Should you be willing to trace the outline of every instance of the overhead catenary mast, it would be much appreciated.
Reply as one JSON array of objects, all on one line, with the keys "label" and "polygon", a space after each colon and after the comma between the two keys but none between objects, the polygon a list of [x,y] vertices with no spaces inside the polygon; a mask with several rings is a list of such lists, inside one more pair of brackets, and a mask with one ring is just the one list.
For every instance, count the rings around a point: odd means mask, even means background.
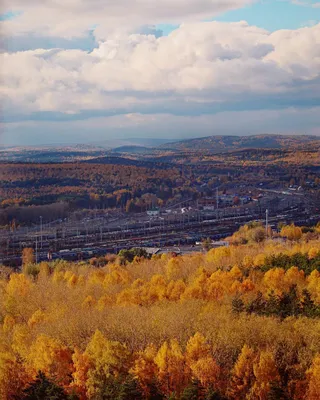
[{"label": "overhead catenary mast", "polygon": [[219,207],[219,196],[218,187],[216,190],[216,198],[217,210]]},{"label": "overhead catenary mast", "polygon": [[268,237],[268,223],[269,211],[270,210],[266,209],[266,218],[265,225],[266,233],[266,237]]}]

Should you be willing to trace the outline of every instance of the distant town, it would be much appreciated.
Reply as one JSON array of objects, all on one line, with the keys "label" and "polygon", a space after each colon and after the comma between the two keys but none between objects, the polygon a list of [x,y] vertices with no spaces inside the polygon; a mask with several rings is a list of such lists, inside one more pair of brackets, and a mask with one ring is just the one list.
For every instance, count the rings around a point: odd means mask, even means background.
[{"label": "distant town", "polygon": [[[223,239],[233,234],[242,224],[256,220],[276,233],[280,224],[315,225],[320,219],[320,167],[319,148],[310,149],[308,142],[304,150],[302,137],[299,146],[294,142],[292,149],[282,150],[278,148],[234,150],[218,155],[211,151],[198,150],[181,152],[174,143],[171,149],[151,148],[141,153],[113,153],[107,157],[99,157],[72,163],[30,163],[12,162],[0,164],[0,170],[3,177],[0,188],[1,201],[0,220],[2,227],[0,231],[0,262],[7,265],[17,266],[21,265],[21,252],[26,246],[34,249],[37,261],[56,259],[83,260],[135,247],[143,248],[150,252],[166,252],[187,253],[201,250],[201,241],[209,238],[215,246],[224,245]],[[152,153],[155,157],[154,163],[149,162]]]}]

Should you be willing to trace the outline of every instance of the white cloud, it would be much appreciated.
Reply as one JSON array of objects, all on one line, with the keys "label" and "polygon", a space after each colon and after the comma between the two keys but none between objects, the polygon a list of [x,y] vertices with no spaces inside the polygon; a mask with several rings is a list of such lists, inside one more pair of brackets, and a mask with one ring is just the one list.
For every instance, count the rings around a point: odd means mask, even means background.
[{"label": "white cloud", "polygon": [[35,33],[46,36],[64,37],[68,38],[83,36],[90,28],[98,26],[97,35],[105,37],[113,29],[129,30],[147,23],[151,24],[162,23],[178,23],[182,21],[199,20],[210,18],[220,13],[247,5],[257,0],[89,0],[2,0],[2,12],[13,12],[17,14],[13,19],[3,22],[3,31],[8,35],[19,35],[29,33]]},{"label": "white cloud", "polygon": [[118,109],[129,112],[140,112],[172,108],[172,112],[187,113],[192,104],[220,103],[224,105],[236,101],[242,102],[253,101],[256,96],[263,96],[265,102],[277,96],[285,96],[287,102],[305,101],[319,98],[320,64],[320,25],[291,31],[283,30],[272,33],[245,23],[200,22],[183,24],[166,37],[136,34],[128,35],[120,34],[100,43],[98,48],[89,53],[81,50],[36,50],[2,54],[0,61],[2,65],[2,99],[6,113],[19,114],[49,111],[69,114],[91,110],[100,110],[116,113]]},{"label": "white cloud", "polygon": [[314,78],[320,75],[320,24],[309,27],[305,27],[298,30],[282,30],[272,33],[269,38],[270,43],[274,46],[274,51],[267,55],[266,59],[274,61],[282,68],[294,74],[306,79]]},{"label": "white cloud", "polygon": [[292,3],[301,6],[315,8],[320,8],[320,3],[318,1],[308,0],[291,0]]}]

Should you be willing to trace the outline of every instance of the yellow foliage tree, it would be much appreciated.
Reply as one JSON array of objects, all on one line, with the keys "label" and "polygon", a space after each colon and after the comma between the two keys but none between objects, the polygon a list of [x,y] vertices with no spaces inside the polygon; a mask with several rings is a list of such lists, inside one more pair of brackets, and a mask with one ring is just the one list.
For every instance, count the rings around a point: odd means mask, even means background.
[{"label": "yellow foliage tree", "polygon": [[270,392],[271,384],[277,384],[280,382],[280,378],[273,355],[270,351],[262,351],[257,359],[254,363],[253,368],[255,379],[254,384],[250,393],[250,398],[255,399],[263,400],[267,400]]},{"label": "yellow foliage tree", "polygon": [[13,327],[12,336],[12,341],[11,345],[12,349],[16,355],[25,360],[28,357],[31,344],[32,344],[33,336],[31,331],[27,325],[25,324],[17,324]]},{"label": "yellow foliage tree", "polygon": [[263,278],[263,281],[267,288],[273,290],[277,293],[281,293],[286,289],[285,280],[285,273],[284,269],[280,268],[273,268],[266,272]]},{"label": "yellow foliage tree", "polygon": [[205,387],[209,386],[209,385],[217,387],[220,373],[220,369],[211,355],[211,347],[204,336],[198,332],[194,336],[190,338],[187,344],[186,349],[186,360],[194,378],[200,381],[201,384]]},{"label": "yellow foliage tree", "polygon": [[309,383],[306,396],[306,400],[319,400],[320,398],[320,354],[318,354],[314,359],[311,367],[308,371],[307,374],[309,382]]},{"label": "yellow foliage tree", "polygon": [[229,394],[230,398],[236,400],[241,399],[245,399],[247,394],[249,393],[255,379],[253,366],[256,358],[255,352],[248,345],[244,345],[236,363],[232,372],[232,377],[230,386],[229,390]]},{"label": "yellow foliage tree", "polygon": [[39,371],[44,372],[49,378],[56,379],[61,384],[65,386],[69,384],[71,380],[70,378],[73,371],[72,356],[71,350],[64,346],[56,339],[48,336],[44,334],[40,334],[31,346],[26,362],[29,367],[33,370],[35,375]]},{"label": "yellow foliage tree", "polygon": [[15,325],[15,320],[11,315],[7,315],[4,317],[3,326],[3,331],[7,333],[11,331]]},{"label": "yellow foliage tree", "polygon": [[196,334],[189,339],[187,343],[186,350],[186,359],[189,365],[198,360],[202,358],[205,358],[209,356],[211,352],[211,348],[206,339],[201,333],[197,332],[196,333]]},{"label": "yellow foliage tree", "polygon": [[309,259],[313,259],[314,258],[318,255],[320,250],[314,247],[313,247],[309,250],[308,255]]},{"label": "yellow foliage tree", "polygon": [[152,382],[157,376],[157,366],[154,360],[157,354],[156,346],[152,345],[148,345],[145,350],[138,353],[130,372],[139,382],[145,395],[147,399],[149,395],[149,388]]},{"label": "yellow foliage tree", "polygon": [[88,372],[87,387],[87,392],[90,398],[99,398],[106,382],[112,375],[116,377],[123,373],[127,373],[130,366],[129,362],[130,360],[130,355],[125,345],[123,345],[116,341],[111,341],[105,338],[101,331],[97,330],[86,347],[85,354],[93,366]]},{"label": "yellow foliage tree", "polygon": [[22,264],[24,265],[31,264],[35,262],[34,251],[32,248],[24,248],[22,252]]},{"label": "yellow foliage tree", "polygon": [[221,371],[220,368],[212,357],[208,356],[209,357],[200,358],[197,362],[193,363],[191,367],[192,373],[195,379],[199,380],[202,386],[207,387],[214,387],[215,389],[219,388],[219,379]]},{"label": "yellow foliage tree", "polygon": [[158,368],[158,379],[162,388],[164,393],[168,395],[173,392],[174,392],[179,396],[187,382],[188,382],[189,378],[186,368],[185,359],[180,346],[176,339],[171,339],[168,345],[168,342],[164,342],[157,354],[154,360]]},{"label": "yellow foliage tree", "polygon": [[33,314],[29,319],[28,322],[28,326],[31,328],[40,323],[46,320],[46,314],[41,310],[36,310]]},{"label": "yellow foliage tree", "polygon": [[92,364],[88,355],[82,352],[76,347],[72,357],[74,371],[72,375],[73,380],[70,386],[73,390],[74,388],[76,392],[81,399],[87,399],[87,385],[88,373],[92,365]]},{"label": "yellow foliage tree", "polygon": [[301,228],[296,226],[293,224],[289,225],[287,225],[282,228],[280,232],[280,236],[282,237],[286,237],[288,240],[295,241],[301,239],[302,235],[302,230]]},{"label": "yellow foliage tree", "polygon": [[307,278],[307,288],[309,292],[310,292],[317,303],[320,304],[320,272],[319,272],[316,270],[315,270],[311,272],[311,273]]},{"label": "yellow foliage tree", "polygon": [[261,254],[261,253],[257,255],[254,259],[253,264],[255,267],[259,267],[263,265],[264,265],[266,257],[265,254]]},{"label": "yellow foliage tree", "polygon": [[166,293],[166,297],[171,301],[178,301],[181,297],[185,291],[186,287],[186,284],[181,280],[177,280],[179,281],[170,281],[168,285],[167,286]]},{"label": "yellow foliage tree", "polygon": [[17,357],[10,352],[2,348],[0,350],[0,398],[5,400],[10,399],[18,398],[22,393],[22,391],[27,382],[32,378],[26,371],[23,364],[17,361]]},{"label": "yellow foliage tree", "polygon": [[171,258],[168,262],[167,266],[166,267],[166,275],[169,280],[175,280],[179,278],[181,271],[181,269],[180,264],[178,258]]}]

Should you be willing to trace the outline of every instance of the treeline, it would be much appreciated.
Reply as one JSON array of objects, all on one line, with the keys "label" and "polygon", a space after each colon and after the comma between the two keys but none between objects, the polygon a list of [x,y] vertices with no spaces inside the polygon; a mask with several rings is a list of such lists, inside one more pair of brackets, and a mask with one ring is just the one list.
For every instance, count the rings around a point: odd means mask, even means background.
[{"label": "treeline", "polygon": [[93,207],[106,208],[127,207],[129,211],[141,211],[164,202],[178,200],[182,197],[189,197],[197,191],[190,188],[192,182],[187,177],[182,175],[179,168],[160,169],[131,166],[75,163],[65,163],[63,164],[0,164],[1,186],[0,184],[1,208],[7,208],[12,206],[35,205],[43,205],[61,201],[66,201],[72,208],[80,208]]},{"label": "treeline", "polygon": [[[230,372],[215,361],[214,352],[206,338],[198,332],[191,337],[183,350],[176,339],[165,341],[159,349],[151,344],[132,356],[126,346],[114,341],[107,340],[98,329],[82,354],[78,349],[72,355],[45,335],[37,338],[37,345],[55,352],[64,353],[64,360],[60,360],[61,366],[54,365],[55,379],[48,379],[45,373],[39,371],[35,378],[28,383],[26,387],[18,392],[12,387],[13,397],[7,391],[5,399],[36,400],[65,400],[88,399],[121,400],[139,400],[150,399],[155,400],[176,399],[185,400],[268,399],[272,400],[287,399],[296,399],[317,400],[319,393],[319,376],[320,356],[316,356],[302,381],[292,383],[288,377],[281,350],[274,354],[268,350],[258,351],[246,345],[243,346]],[[296,377],[302,376],[298,366],[296,366]],[[60,379],[65,385],[56,383]],[[26,377],[29,372],[23,371]]]},{"label": "treeline", "polygon": [[266,299],[261,292],[258,292],[257,296],[251,301],[246,304],[242,301],[241,297],[237,297],[232,301],[233,310],[238,313],[246,311],[248,314],[255,313],[259,315],[273,316],[279,316],[282,318],[286,318],[290,316],[297,316],[302,315],[311,318],[320,317],[320,306],[314,302],[308,290],[304,289],[302,292],[301,297],[298,296],[296,285],[292,285],[287,293],[283,293],[280,295],[276,295],[272,290],[268,295]]},{"label": "treeline", "polygon": [[[146,163],[149,167],[144,166],[111,164],[85,163],[80,162],[55,164],[35,163],[0,164],[1,182],[0,186],[1,208],[6,208],[16,206],[44,205],[63,201],[68,203],[71,208],[122,208],[129,212],[143,211],[153,206],[178,202],[182,199],[197,198],[215,195],[215,188],[219,185],[221,191],[229,190],[230,184],[257,186],[257,182],[261,180],[267,184],[290,184],[301,185],[304,189],[313,191],[312,196],[319,195],[320,183],[318,175],[307,166],[301,165],[298,159],[285,162],[281,157],[278,164],[269,158],[269,153],[265,156],[258,154],[256,161],[244,160],[236,154],[212,155],[193,153],[183,159],[180,154],[172,155],[173,161],[172,166],[168,165],[162,169],[152,167],[152,163]],[[310,160],[311,155],[304,154],[301,160]],[[316,165],[315,158],[310,165]],[[152,202],[149,196],[153,196]],[[133,160],[133,164],[138,162]]]},{"label": "treeline", "polygon": [[299,266],[299,269],[303,271],[307,274],[310,274],[314,270],[318,270],[320,273],[320,254],[319,254],[312,258],[308,257],[308,255],[300,252],[290,255],[281,253],[276,255],[272,255],[265,258],[262,268],[263,271],[267,271],[274,268],[281,268],[285,270],[289,270],[293,266]]},{"label": "treeline", "polygon": [[65,202],[56,203],[39,206],[25,206],[21,207],[17,206],[13,207],[8,207],[4,209],[0,209],[0,225],[4,226],[7,225],[11,225],[13,229],[17,224],[24,224],[39,223],[40,216],[43,217],[43,222],[46,222],[67,217],[70,209],[69,205]]},{"label": "treeline", "polygon": [[[320,321],[319,317],[320,295],[320,274],[318,267],[320,252],[320,238],[304,241],[303,237],[298,241],[252,241],[244,245],[229,246],[187,256],[161,255],[147,259],[145,252],[137,250],[124,251],[117,256],[106,255],[104,263],[90,262],[70,263],[63,261],[33,265],[32,251],[25,251],[23,271],[19,273],[3,274],[0,283],[0,398],[11,399],[164,399],[178,400],[197,399],[261,399],[316,400],[320,393]],[[285,256],[286,261],[281,268],[276,262]],[[299,264],[287,265],[303,260],[301,269]]]}]

